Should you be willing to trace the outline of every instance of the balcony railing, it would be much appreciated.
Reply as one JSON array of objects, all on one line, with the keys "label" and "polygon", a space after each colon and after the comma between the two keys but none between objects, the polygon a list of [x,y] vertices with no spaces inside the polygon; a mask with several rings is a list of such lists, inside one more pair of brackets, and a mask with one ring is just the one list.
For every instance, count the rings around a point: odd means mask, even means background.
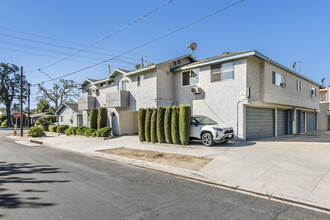
[{"label": "balcony railing", "polygon": [[106,94],[106,104],[108,108],[126,107],[129,107],[130,103],[130,92],[128,91],[115,91]]},{"label": "balcony railing", "polygon": [[81,111],[85,110],[89,110],[96,107],[96,97],[90,96],[85,96],[87,97],[82,97],[78,99],[78,110]]}]

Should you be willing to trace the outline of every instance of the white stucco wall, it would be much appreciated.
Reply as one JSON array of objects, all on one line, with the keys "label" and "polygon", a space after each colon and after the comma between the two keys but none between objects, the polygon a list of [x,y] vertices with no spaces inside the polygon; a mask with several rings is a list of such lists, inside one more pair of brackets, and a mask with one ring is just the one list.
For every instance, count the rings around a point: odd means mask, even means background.
[{"label": "white stucco wall", "polygon": [[[69,108],[65,107],[63,107],[63,109],[58,113],[59,115],[59,125],[69,125],[71,127],[75,126],[74,127],[78,126],[78,119],[77,121],[78,114],[77,114]],[[61,117],[63,117],[63,121],[61,121]],[[73,120],[72,124],[70,120],[71,119]]]},{"label": "white stucco wall", "polygon": [[318,114],[318,130],[328,130],[329,116],[327,116],[327,111],[330,110],[330,103],[320,103],[320,112]]}]

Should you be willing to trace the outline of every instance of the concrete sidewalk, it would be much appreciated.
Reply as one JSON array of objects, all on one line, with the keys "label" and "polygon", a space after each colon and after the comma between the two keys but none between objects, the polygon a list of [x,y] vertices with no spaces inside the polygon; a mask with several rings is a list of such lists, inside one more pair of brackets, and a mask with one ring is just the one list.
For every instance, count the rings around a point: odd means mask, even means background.
[{"label": "concrete sidewalk", "polygon": [[[244,191],[249,191],[269,196],[311,205],[330,210],[330,132],[315,132],[310,134],[289,137],[265,139],[255,142],[235,142],[207,147],[200,145],[200,143],[193,143],[188,146],[140,143],[137,136],[127,136],[117,137],[107,140],[94,139],[85,137],[63,136],[58,136],[33,139],[41,141],[47,146],[91,156],[100,157],[171,173],[218,184]],[[195,156],[214,159],[198,172],[179,168],[170,167],[160,164],[112,155],[97,152],[98,150],[121,147]]]}]

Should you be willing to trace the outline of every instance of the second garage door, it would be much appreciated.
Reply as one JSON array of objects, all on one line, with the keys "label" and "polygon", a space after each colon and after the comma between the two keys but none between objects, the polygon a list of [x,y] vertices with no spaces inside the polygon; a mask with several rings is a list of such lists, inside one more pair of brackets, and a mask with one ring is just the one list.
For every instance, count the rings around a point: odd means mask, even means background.
[{"label": "second garage door", "polygon": [[288,114],[288,110],[278,110],[277,113],[277,135],[279,136],[283,135],[287,135],[289,128],[288,130],[289,125],[288,120],[289,119]]},{"label": "second garage door", "polygon": [[306,125],[307,123],[306,127],[307,132],[308,131],[312,131],[316,130],[316,115],[315,113],[311,113],[307,112],[306,115],[307,113],[306,118],[307,118]]},{"label": "second garage door", "polygon": [[247,140],[251,140],[260,138],[273,137],[274,135],[274,110],[272,109],[259,108],[251,107],[247,107],[246,110],[246,138]]}]

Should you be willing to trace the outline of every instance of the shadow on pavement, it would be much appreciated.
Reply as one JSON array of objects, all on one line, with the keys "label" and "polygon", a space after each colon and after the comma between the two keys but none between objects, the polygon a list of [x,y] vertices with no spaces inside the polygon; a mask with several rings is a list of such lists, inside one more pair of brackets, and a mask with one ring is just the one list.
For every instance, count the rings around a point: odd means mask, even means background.
[{"label": "shadow on pavement", "polygon": [[[23,208],[39,208],[57,205],[54,203],[40,202],[41,198],[42,200],[41,193],[47,193],[49,190],[41,190],[39,184],[48,183],[46,184],[55,183],[61,183],[70,182],[70,180],[59,180],[47,179],[47,174],[70,173],[65,171],[61,171],[60,168],[55,168],[50,165],[33,165],[30,163],[9,163],[0,161],[0,186],[3,186],[0,189],[0,208],[12,209]],[[12,193],[8,192],[10,187],[13,184],[24,184],[24,187],[30,187],[32,188],[37,187],[34,189],[24,189],[19,191],[22,193]],[[45,175],[45,179],[39,179],[35,178],[36,175],[39,176],[41,175]],[[36,174],[32,177],[26,177],[31,174]],[[15,185],[15,188],[19,188],[20,186]],[[0,218],[5,216],[0,214]],[[10,185],[6,187],[6,184],[11,184]]]}]

